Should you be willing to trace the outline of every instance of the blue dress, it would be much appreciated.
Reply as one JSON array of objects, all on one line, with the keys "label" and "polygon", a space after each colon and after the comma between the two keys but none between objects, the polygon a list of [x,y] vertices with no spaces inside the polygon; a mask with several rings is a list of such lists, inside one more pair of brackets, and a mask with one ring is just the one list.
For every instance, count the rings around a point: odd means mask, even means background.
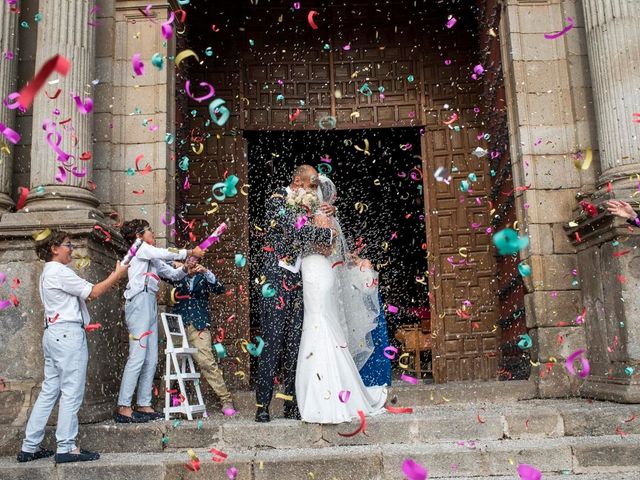
[{"label": "blue dress", "polygon": [[[371,333],[374,346],[374,350],[370,357],[360,371],[361,377],[365,386],[378,386],[385,385],[390,386],[392,378],[391,371],[391,362],[384,354],[384,350],[389,344],[386,317],[385,319],[384,311],[381,307],[380,314],[377,319],[377,326]],[[379,297],[380,305],[382,305],[382,301]]]}]

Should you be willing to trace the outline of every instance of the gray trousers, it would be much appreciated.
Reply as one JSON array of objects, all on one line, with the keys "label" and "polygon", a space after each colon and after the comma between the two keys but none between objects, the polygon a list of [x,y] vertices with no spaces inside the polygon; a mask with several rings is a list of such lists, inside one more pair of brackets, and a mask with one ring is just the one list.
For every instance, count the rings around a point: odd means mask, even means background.
[{"label": "gray trousers", "polygon": [[[155,293],[141,292],[125,302],[125,319],[130,334],[129,343],[129,354],[122,378],[118,401],[119,406],[131,407],[134,392],[137,386],[137,407],[151,406],[153,382],[158,360],[158,338],[157,301]],[[142,334],[149,331],[153,332],[141,339]]]},{"label": "gray trousers", "polygon": [[60,397],[56,433],[57,453],[68,453],[76,448],[75,440],[78,433],[78,420],[77,415],[83,400],[85,388],[88,357],[87,339],[81,323],[63,323],[50,325],[45,329],[42,342],[44,355],[44,379],[40,393],[34,406],[27,424],[25,436],[22,446],[23,451],[33,453],[38,450],[44,437],[46,424],[56,403]]}]

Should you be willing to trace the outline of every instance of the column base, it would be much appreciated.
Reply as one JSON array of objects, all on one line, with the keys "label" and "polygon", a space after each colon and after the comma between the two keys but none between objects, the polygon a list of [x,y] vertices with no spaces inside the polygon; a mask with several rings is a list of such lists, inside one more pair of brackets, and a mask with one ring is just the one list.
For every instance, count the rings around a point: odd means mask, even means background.
[{"label": "column base", "polygon": [[5,193],[0,193],[0,213],[3,212],[7,212],[12,210],[15,206],[15,204],[9,195]]},{"label": "column base", "polygon": [[99,212],[98,207],[100,202],[91,191],[79,187],[69,186],[60,186],[48,185],[37,191],[33,190],[28,195],[24,210],[26,212],[54,211],[73,210],[92,210]]},{"label": "column base", "polygon": [[600,400],[612,401],[620,403],[640,403],[640,384],[636,383],[631,380],[625,381],[622,379],[614,379],[606,377],[596,376],[589,376],[580,389],[580,396]]}]

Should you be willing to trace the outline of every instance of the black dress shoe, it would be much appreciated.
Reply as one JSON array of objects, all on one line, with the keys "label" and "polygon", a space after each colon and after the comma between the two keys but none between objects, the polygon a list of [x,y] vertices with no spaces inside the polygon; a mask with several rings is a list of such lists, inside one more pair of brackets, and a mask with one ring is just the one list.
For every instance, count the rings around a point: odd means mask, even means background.
[{"label": "black dress shoe", "polygon": [[287,408],[285,407],[283,411],[283,415],[285,419],[301,420],[301,416],[299,410],[299,409],[296,404],[296,406]]},{"label": "black dress shoe", "polygon": [[17,456],[17,461],[22,463],[49,457],[54,455],[54,451],[50,450],[40,447],[39,451],[31,453],[32,452],[27,452],[21,451]]},{"label": "black dress shoe", "polygon": [[145,423],[150,421],[149,417],[145,415],[141,415],[139,412],[133,411],[130,416],[123,415],[117,412],[113,414],[113,418],[116,423]]},{"label": "black dress shoe", "polygon": [[256,414],[255,419],[256,422],[263,423],[270,422],[270,416],[267,408],[263,407],[259,407],[257,410]]},{"label": "black dress shoe", "polygon": [[155,411],[151,412],[137,411],[136,409],[135,413],[146,417],[151,421],[157,420],[160,419],[164,419],[164,414],[159,412],[155,412]]},{"label": "black dress shoe", "polygon": [[62,463],[81,462],[98,460],[100,458],[100,454],[98,453],[87,451],[89,450],[80,449],[80,453],[76,454],[70,452],[68,453],[56,454],[54,458],[56,464]]}]

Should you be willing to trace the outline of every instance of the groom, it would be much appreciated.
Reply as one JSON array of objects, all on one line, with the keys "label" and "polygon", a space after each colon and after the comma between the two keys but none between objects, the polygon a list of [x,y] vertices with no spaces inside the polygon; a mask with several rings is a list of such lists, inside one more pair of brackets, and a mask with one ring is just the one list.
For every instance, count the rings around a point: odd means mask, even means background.
[{"label": "groom", "polygon": [[[286,205],[287,196],[298,189],[315,190],[318,185],[318,173],[315,168],[309,165],[302,165],[295,168],[290,186],[278,190],[267,200],[265,217],[267,228],[264,251],[263,272],[268,281],[276,290],[276,295],[269,298],[263,296],[261,308],[261,331],[265,346],[259,358],[256,386],[257,411],[255,422],[270,422],[269,410],[277,368],[282,360],[284,375],[284,393],[285,397],[284,418],[301,419],[295,398],[295,374],[303,321],[303,306],[302,283],[300,270],[302,246],[307,243],[331,245],[335,233],[332,229],[314,227],[308,222],[299,229],[296,224],[299,214]],[[319,210],[328,215],[332,215],[336,208],[328,204],[322,204]]]}]

